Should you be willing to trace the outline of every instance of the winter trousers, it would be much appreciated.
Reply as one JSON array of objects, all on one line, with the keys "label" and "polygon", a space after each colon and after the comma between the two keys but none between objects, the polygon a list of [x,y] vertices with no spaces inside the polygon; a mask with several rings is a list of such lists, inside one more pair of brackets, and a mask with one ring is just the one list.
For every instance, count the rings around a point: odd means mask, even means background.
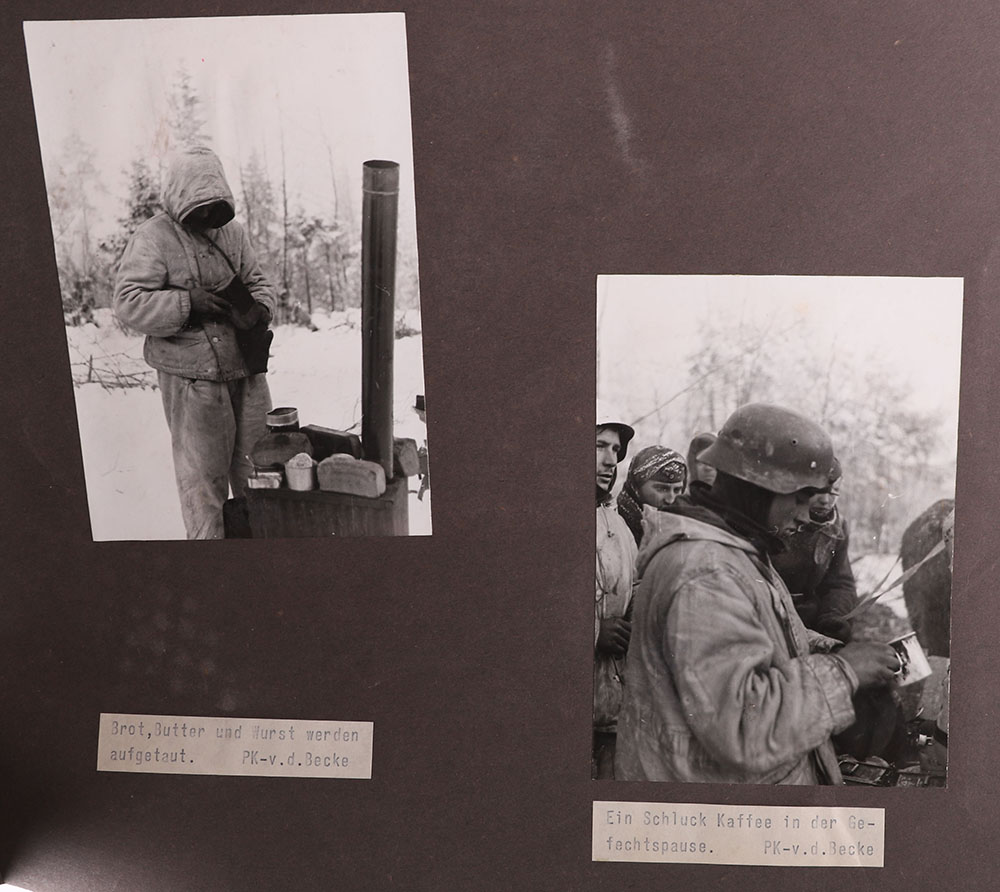
[{"label": "winter trousers", "polygon": [[159,371],[158,378],[166,418],[171,434],[175,475],[187,539],[223,539],[223,506],[231,485],[234,496],[243,496],[252,467],[249,455],[254,445],[266,432],[266,414],[272,407],[266,375],[262,374],[227,382],[218,382],[187,378]]}]

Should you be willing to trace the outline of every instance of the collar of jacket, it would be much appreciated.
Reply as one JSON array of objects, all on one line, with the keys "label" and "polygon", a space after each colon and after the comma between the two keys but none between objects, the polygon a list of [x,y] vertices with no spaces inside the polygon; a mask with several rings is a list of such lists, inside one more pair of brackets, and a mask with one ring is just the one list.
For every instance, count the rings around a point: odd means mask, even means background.
[{"label": "collar of jacket", "polygon": [[640,576],[654,556],[661,550],[678,541],[695,541],[712,542],[741,551],[752,557],[756,555],[756,550],[750,542],[724,526],[677,512],[658,511],[654,517],[651,511],[645,515],[649,523],[640,548],[637,561],[637,570]]},{"label": "collar of jacket", "polygon": [[713,542],[744,551],[766,578],[771,578],[773,573],[768,552],[760,544],[727,522],[726,518],[703,506],[687,505],[679,506],[675,504],[669,508],[645,515],[651,520],[651,526],[643,539],[637,561],[637,572],[641,576],[655,554],[663,548],[681,540]]},{"label": "collar of jacket", "polygon": [[695,516],[707,523],[719,525],[748,540],[766,562],[771,554],[781,553],[788,548],[785,540],[746,515],[715,498],[711,488],[697,488],[690,490],[688,502],[665,509],[669,511],[673,509],[680,513],[690,512],[690,516]]},{"label": "collar of jacket", "polygon": [[845,526],[842,518],[838,515],[828,522],[822,522],[811,521],[803,526],[792,536],[787,544],[789,551],[795,550],[797,543],[814,541],[821,534],[833,541],[842,541],[845,537]]},{"label": "collar of jacket", "polygon": [[841,518],[838,506],[835,505],[829,515],[828,519],[823,519],[819,516],[815,515],[811,510],[810,514],[810,520],[806,528],[831,528],[841,523]]}]

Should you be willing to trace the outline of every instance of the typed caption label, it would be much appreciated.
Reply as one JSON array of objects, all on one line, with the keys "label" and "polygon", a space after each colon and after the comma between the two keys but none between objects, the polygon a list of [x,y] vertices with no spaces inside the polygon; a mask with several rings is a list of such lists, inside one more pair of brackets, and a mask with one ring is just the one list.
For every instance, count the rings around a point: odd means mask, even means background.
[{"label": "typed caption label", "polygon": [[371,779],[373,723],[218,717],[111,714],[100,715],[97,768],[101,771],[173,774]]},{"label": "typed caption label", "polygon": [[882,867],[884,858],[884,808],[749,806],[677,803],[598,801],[593,803],[592,859],[598,861],[731,864],[786,866]]}]

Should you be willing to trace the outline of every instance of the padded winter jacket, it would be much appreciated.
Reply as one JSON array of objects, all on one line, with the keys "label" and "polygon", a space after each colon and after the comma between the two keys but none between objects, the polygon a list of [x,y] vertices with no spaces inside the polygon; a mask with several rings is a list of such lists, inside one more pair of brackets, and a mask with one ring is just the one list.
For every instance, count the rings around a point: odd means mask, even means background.
[{"label": "padded winter jacket", "polygon": [[611,502],[597,507],[595,624],[594,629],[595,654],[594,659],[594,729],[603,732],[611,732],[615,730],[622,699],[625,656],[616,657],[596,650],[596,644],[600,629],[600,621],[605,618],[625,616],[631,604],[636,547],[633,535]]},{"label": "padded winter jacket", "polygon": [[639,586],[635,598],[624,702],[619,719],[615,775],[620,780],[780,784],[841,783],[841,777],[830,741],[831,734],[848,726],[854,718],[851,696],[859,681],[847,662],[832,654],[810,654],[807,634],[777,573],[746,539],[728,530],[681,514],[657,512],[638,557]]},{"label": "padded winter jacket", "polygon": [[[218,158],[209,149],[197,148],[180,153],[173,161],[167,173],[164,188],[164,210],[141,224],[129,241],[118,269],[113,311],[125,326],[145,334],[144,357],[152,368],[194,379],[228,381],[249,375],[236,342],[235,329],[227,319],[192,319],[189,290],[196,286],[217,292],[233,280],[234,274],[226,260],[204,235],[185,227],[182,222],[193,209],[222,200],[234,211],[234,200]],[[262,273],[251,244],[240,223],[234,220],[217,229],[209,229],[206,234],[224,251],[253,296],[274,317],[275,292]]]},{"label": "padded winter jacket", "polygon": [[790,538],[787,551],[774,557],[773,564],[792,595],[799,617],[807,627],[846,643],[851,640],[851,625],[842,618],[857,606],[857,588],[849,560],[849,530],[846,522],[838,513],[827,523],[810,523]]}]

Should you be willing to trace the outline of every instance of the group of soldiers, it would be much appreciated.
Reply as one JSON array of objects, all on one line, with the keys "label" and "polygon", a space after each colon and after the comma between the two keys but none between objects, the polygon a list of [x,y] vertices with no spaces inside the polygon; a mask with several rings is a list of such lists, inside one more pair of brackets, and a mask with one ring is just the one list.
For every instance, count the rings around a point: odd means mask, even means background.
[{"label": "group of soldiers", "polygon": [[[626,458],[635,430],[615,417],[597,417],[597,561],[596,565],[593,775],[599,779],[775,784],[838,784],[842,777],[836,753],[887,745],[899,726],[889,685],[902,667],[897,651],[885,643],[853,640],[847,617],[858,599],[847,555],[847,530],[836,504],[842,470],[826,430],[803,415],[778,405],[750,404],[736,410],[717,433],[696,436],[686,457],[657,445],[636,454],[617,502],[611,498],[619,467]],[[882,724],[885,740],[872,740],[872,723]]]}]

